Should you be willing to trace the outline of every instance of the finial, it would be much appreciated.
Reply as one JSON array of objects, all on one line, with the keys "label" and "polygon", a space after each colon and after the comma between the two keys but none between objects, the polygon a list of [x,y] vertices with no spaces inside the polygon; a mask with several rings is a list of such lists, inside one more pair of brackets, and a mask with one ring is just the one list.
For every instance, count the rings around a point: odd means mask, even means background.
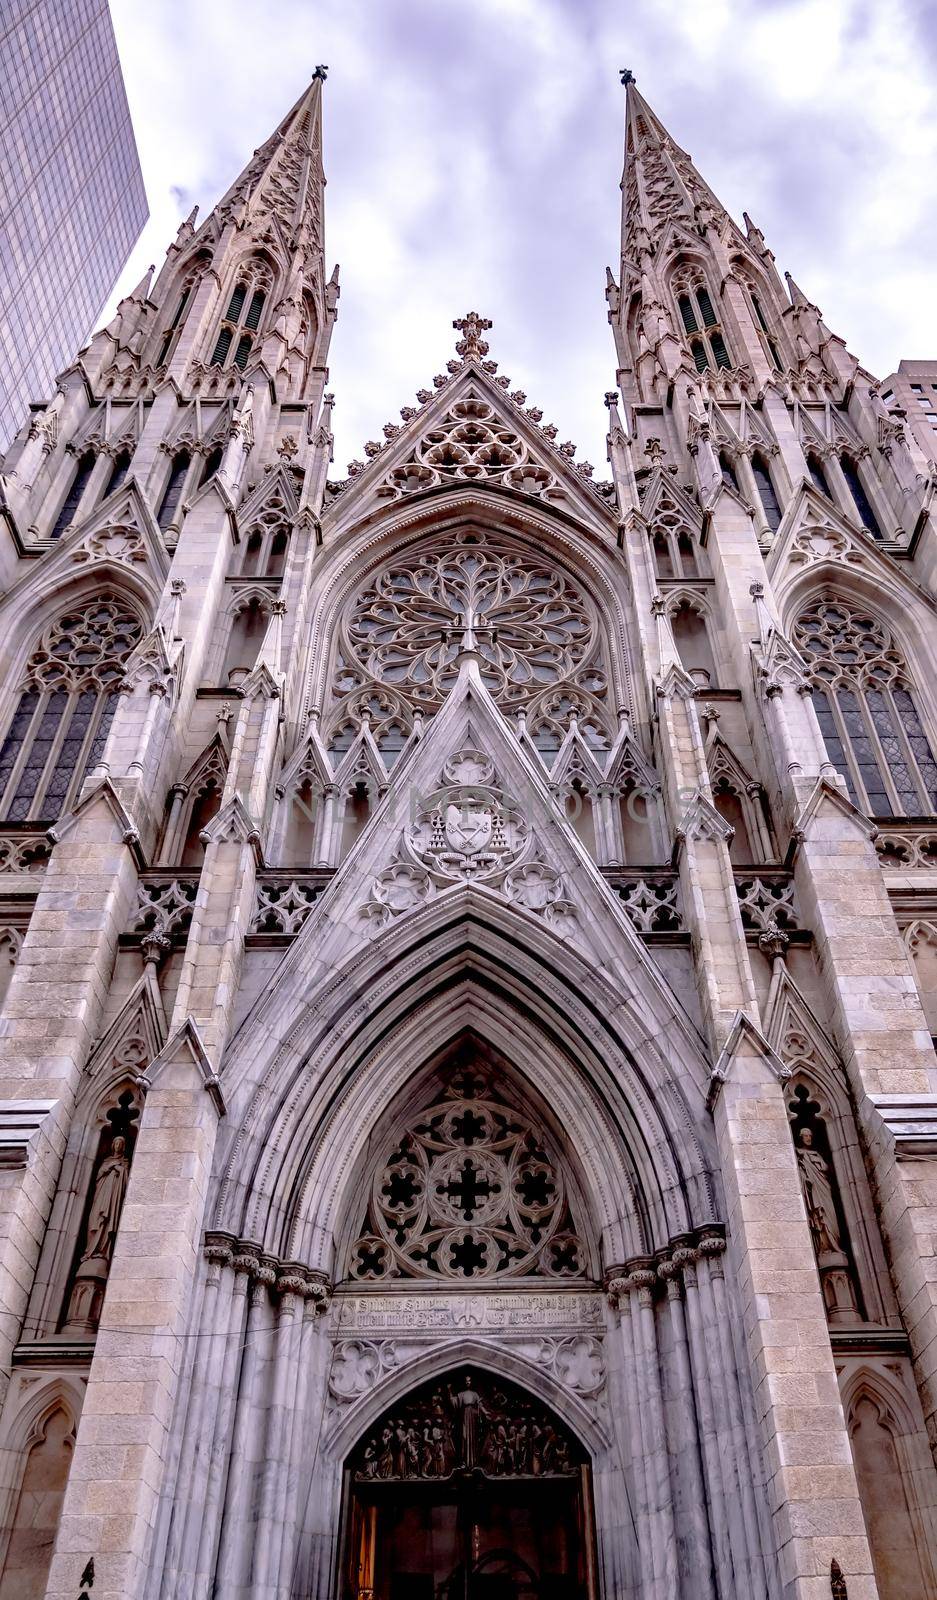
[{"label": "finial", "polygon": [[635,77],[630,68],[619,68],[621,82],[623,86],[627,86],[636,82]]},{"label": "finial", "polygon": [[317,64],[312,76],[313,81],[317,79],[326,80],[328,71],[328,66],[323,64]]},{"label": "finial", "polygon": [[472,358],[479,359],[488,354],[489,346],[480,335],[492,327],[492,322],[479,316],[477,312],[469,311],[463,318],[454,320],[452,326],[464,336],[457,342],[456,351],[463,360]]}]

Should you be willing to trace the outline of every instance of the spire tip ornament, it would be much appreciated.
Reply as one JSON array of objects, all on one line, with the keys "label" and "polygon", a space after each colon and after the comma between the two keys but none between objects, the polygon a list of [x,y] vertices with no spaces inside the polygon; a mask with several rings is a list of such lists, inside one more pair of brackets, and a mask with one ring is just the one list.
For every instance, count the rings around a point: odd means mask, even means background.
[{"label": "spire tip ornament", "polygon": [[326,81],[329,68],[324,64],[317,64],[312,76],[312,81],[318,80]]},{"label": "spire tip ornament", "polygon": [[621,84],[626,87],[636,82],[635,76],[633,72],[630,68],[619,68]]},{"label": "spire tip ornament", "polygon": [[452,325],[454,329],[462,333],[462,338],[457,342],[456,349],[458,355],[464,360],[472,358],[480,359],[488,354],[489,346],[481,336],[493,326],[492,321],[480,317],[477,312],[469,311],[464,317],[454,320]]}]

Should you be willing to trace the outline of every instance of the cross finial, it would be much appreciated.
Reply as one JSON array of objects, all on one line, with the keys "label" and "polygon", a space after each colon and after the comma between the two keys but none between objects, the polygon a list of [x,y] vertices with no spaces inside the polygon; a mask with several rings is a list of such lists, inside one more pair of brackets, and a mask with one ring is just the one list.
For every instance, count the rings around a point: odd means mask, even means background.
[{"label": "cross finial", "polygon": [[316,79],[326,80],[328,71],[328,66],[323,64],[317,64],[312,76],[314,81]]},{"label": "cross finial", "polygon": [[621,82],[624,87],[635,82],[635,76],[630,68],[619,68]]},{"label": "cross finial", "polygon": [[474,358],[480,359],[487,355],[489,347],[486,341],[481,337],[482,333],[490,329],[493,325],[491,321],[480,317],[477,312],[471,311],[461,318],[453,321],[453,328],[461,332],[463,336],[457,343],[456,348],[458,355],[464,359]]}]

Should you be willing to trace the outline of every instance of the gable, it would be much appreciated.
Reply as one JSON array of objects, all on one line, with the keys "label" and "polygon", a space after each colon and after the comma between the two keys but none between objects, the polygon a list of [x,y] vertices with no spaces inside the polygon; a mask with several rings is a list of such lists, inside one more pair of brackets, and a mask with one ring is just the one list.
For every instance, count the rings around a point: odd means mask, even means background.
[{"label": "gable", "polygon": [[494,363],[471,359],[453,364],[454,374],[436,379],[437,393],[419,391],[420,407],[402,407],[403,426],[387,424],[384,443],[369,441],[364,448],[369,460],[350,462],[347,482],[331,486],[330,505],[343,525],[372,501],[404,501],[434,492],[472,485],[496,488],[508,494],[563,505],[606,533],[616,505],[612,483],[594,484],[590,462],[575,462],[576,446],[570,441],[556,443],[558,431],[554,424],[541,425],[542,413],[535,407],[524,408],[527,397],[521,390],[508,394],[509,380],[493,376]]}]

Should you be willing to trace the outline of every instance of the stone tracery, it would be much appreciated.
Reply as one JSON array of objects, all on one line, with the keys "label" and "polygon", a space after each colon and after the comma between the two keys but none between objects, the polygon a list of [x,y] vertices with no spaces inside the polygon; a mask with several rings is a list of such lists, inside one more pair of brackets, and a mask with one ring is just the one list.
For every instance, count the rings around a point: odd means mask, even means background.
[{"label": "stone tracery", "polygon": [[363,1230],[351,1250],[350,1273],[361,1282],[403,1276],[474,1281],[498,1277],[540,1276],[578,1279],[586,1275],[585,1247],[574,1231],[562,1169],[529,1119],[503,1101],[485,1075],[471,1070],[455,1074],[442,1097],[408,1121],[374,1175]]},{"label": "stone tracery", "polygon": [[603,631],[589,598],[554,564],[539,560],[505,540],[467,531],[422,549],[383,571],[356,595],[343,621],[341,653],[332,680],[344,712],[357,694],[379,685],[414,710],[435,712],[456,681],[459,655],[467,648],[477,650],[483,681],[503,709],[523,709],[533,716],[553,705],[561,688],[568,694],[572,713],[601,728],[606,724],[607,654]]}]

